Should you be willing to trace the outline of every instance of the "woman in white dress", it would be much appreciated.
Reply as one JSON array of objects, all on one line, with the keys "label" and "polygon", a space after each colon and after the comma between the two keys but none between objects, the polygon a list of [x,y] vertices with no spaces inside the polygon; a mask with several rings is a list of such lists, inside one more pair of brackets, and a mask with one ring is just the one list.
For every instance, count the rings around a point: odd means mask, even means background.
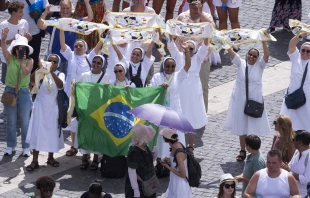
[{"label": "woman in white dress", "polygon": [[[33,150],[33,159],[30,165],[29,164],[26,168],[27,171],[32,171],[35,169],[39,168],[38,159],[39,151],[48,152],[48,156],[47,163],[48,164],[54,167],[58,167],[59,163],[54,158],[52,153],[57,152],[64,147],[64,141],[62,132],[59,131],[58,124],[59,112],[57,106],[58,106],[57,101],[58,90],[63,88],[65,77],[64,73],[61,73],[55,69],[57,69],[61,61],[59,56],[55,54],[50,54],[47,61],[52,63],[50,69],[50,73],[45,76],[40,85],[37,91],[37,95],[34,103],[30,120],[27,135],[26,142],[29,143],[29,148]],[[31,77],[32,82],[34,82],[35,73]]]},{"label": "woman in white dress", "polygon": [[[165,99],[164,106],[170,107],[172,109],[180,114],[182,114],[178,90],[178,86],[183,79],[187,76],[186,72],[182,69],[180,71],[176,72],[175,71],[176,65],[176,61],[171,57],[166,57],[163,61],[161,65],[161,68],[162,72],[158,73],[156,73],[153,77],[151,81],[151,86],[163,86],[167,89],[167,93]],[[170,153],[169,144],[166,144],[161,136],[158,136],[157,138],[158,158],[163,158],[168,157]],[[184,133],[178,131],[177,133],[179,138],[179,142],[185,145],[185,137]]]},{"label": "woman in white dress", "polygon": [[[207,122],[207,117],[203,97],[203,93],[199,74],[201,67],[202,63],[208,51],[208,41],[207,37],[199,48],[197,47],[197,43],[191,40],[186,41],[188,47],[188,51],[182,52],[178,51],[177,47],[171,37],[170,38],[171,41],[168,44],[169,49],[175,53],[171,53],[173,58],[176,60],[176,71],[178,71],[178,67],[184,65],[185,58],[187,53],[189,53],[191,60],[191,67],[189,68],[187,77],[180,83],[179,88],[179,96],[183,115],[186,117],[195,130],[200,129],[206,126]],[[190,152],[193,152],[194,146],[195,134],[190,133],[188,136],[188,143],[187,147]]]},{"label": "woman in white dress", "polygon": [[292,38],[289,44],[288,55],[292,63],[290,79],[290,83],[288,89],[288,94],[292,93],[296,90],[300,88],[304,71],[305,71],[306,65],[308,65],[307,74],[303,87],[304,92],[306,97],[306,103],[298,109],[288,109],[285,103],[285,98],[283,101],[281,110],[280,114],[287,115],[292,121],[294,131],[299,130],[303,130],[310,131],[310,124],[309,120],[310,114],[310,101],[309,103],[310,95],[310,43],[306,42],[301,46],[300,51],[296,48],[296,46],[302,38],[307,36],[307,34],[304,34],[300,37],[296,36]]},{"label": "woman in white dress", "polygon": [[[70,98],[71,90],[72,86],[72,82],[77,80],[81,77],[82,73],[90,71],[91,67],[89,60],[93,60],[94,56],[99,53],[99,52],[102,47],[103,43],[99,41],[95,48],[88,54],[86,54],[87,50],[87,43],[83,40],[77,40],[74,44],[74,51],[71,51],[70,47],[65,43],[65,35],[63,30],[60,30],[60,40],[61,50],[60,52],[65,58],[68,62],[68,68],[65,85],[64,86],[64,90],[69,98]],[[72,127],[67,127],[66,130],[70,130],[71,132],[71,136],[72,144],[70,150],[66,151],[66,156],[70,156],[74,155],[78,152],[76,148],[74,147],[75,135],[74,131],[76,127],[70,128]]]},{"label": "woman in white dress", "polygon": [[111,84],[115,86],[130,87],[136,87],[134,83],[127,79],[126,76],[127,70],[125,64],[121,62],[119,62],[115,64],[114,68],[114,72],[116,77],[115,77],[116,79],[112,81],[110,81],[110,85]]},{"label": "woman in white dress", "polygon": [[[164,160],[165,161],[161,161],[161,164],[170,171],[170,178],[168,188],[165,195],[165,198],[192,198],[192,194],[191,189],[187,180],[188,175],[187,162],[187,155],[183,152],[178,152],[176,155],[176,159],[174,159],[174,154],[177,149],[182,149],[184,148],[182,144],[178,142],[178,136],[177,132],[171,129],[166,128],[166,129],[161,130],[159,134],[163,136],[163,140],[171,147],[171,152],[169,158]],[[167,162],[167,161],[170,161],[170,167]]]},{"label": "woman in white dress", "polygon": [[240,56],[233,51],[231,47],[228,51],[233,63],[237,66],[237,79],[234,86],[231,97],[229,107],[227,113],[225,122],[224,127],[225,130],[230,130],[234,135],[238,135],[240,140],[240,153],[235,160],[239,161],[243,161],[246,156],[245,145],[245,139],[247,135],[253,134],[258,136],[262,136],[267,135],[270,131],[269,123],[266,110],[264,108],[263,115],[259,118],[255,118],[248,116],[244,113],[244,110],[246,102],[246,92],[245,79],[246,63],[248,68],[249,99],[263,104],[262,81],[262,75],[267,62],[269,57],[269,50],[266,42],[262,42],[264,54],[262,58],[260,58],[260,54],[258,50],[254,48],[250,49],[247,54],[246,60],[240,58]]},{"label": "woman in white dress", "polygon": [[[101,70],[105,61],[104,57],[100,55],[95,55],[92,61],[92,65],[91,66],[92,70],[87,72],[84,72],[79,79],[78,82],[88,82],[99,83],[103,84],[108,83],[110,79],[108,75],[104,74]],[[85,170],[87,169],[89,165],[88,156],[92,153],[94,153],[94,155],[92,163],[90,167],[91,170],[97,170],[98,168],[99,162],[98,157],[100,153],[86,150],[82,149],[79,149],[80,153],[82,153],[83,154],[82,159],[82,164],[80,165],[80,169]],[[77,119],[74,119],[71,124],[72,126],[73,132],[78,133],[78,123]],[[78,142],[77,137],[74,145],[76,149],[78,146]],[[75,82],[74,80],[73,85]]]}]

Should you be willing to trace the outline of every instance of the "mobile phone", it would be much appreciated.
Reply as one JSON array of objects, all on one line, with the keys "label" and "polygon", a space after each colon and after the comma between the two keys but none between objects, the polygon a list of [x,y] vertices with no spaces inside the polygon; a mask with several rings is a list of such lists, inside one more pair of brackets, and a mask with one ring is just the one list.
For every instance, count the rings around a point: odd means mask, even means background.
[{"label": "mobile phone", "polygon": [[50,9],[51,12],[60,12],[60,6],[51,6]]},{"label": "mobile phone", "polygon": [[23,59],[25,55],[25,47],[19,47],[18,52],[18,59]]}]

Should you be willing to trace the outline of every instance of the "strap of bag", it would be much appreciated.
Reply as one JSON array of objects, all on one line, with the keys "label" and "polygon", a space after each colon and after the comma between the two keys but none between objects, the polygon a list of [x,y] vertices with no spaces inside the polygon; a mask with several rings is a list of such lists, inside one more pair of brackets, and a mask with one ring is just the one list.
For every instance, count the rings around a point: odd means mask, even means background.
[{"label": "strap of bag", "polygon": [[248,71],[247,60],[246,62],[246,66],[245,75],[245,79],[246,93],[246,101],[248,101]]},{"label": "strap of bag", "polygon": [[304,71],[302,80],[301,87],[303,87],[307,73],[308,63],[307,64]]},{"label": "strap of bag", "polygon": [[52,32],[50,39],[49,47],[48,51],[52,52],[50,51],[52,51],[52,47],[54,39],[56,29],[54,26]]},{"label": "strap of bag", "polygon": [[21,67],[22,67],[21,65],[18,71],[17,78],[16,86],[15,90],[16,96],[17,97],[19,90],[20,77]]},{"label": "strap of bag", "polygon": [[30,4],[29,0],[24,0],[27,2],[28,6],[31,6],[31,2]]},{"label": "strap of bag", "polygon": [[100,77],[97,82],[97,83],[101,83],[100,82],[102,79],[104,75],[103,71]]},{"label": "strap of bag", "polygon": [[90,68],[91,71],[91,65],[87,57],[87,55],[85,58]]}]

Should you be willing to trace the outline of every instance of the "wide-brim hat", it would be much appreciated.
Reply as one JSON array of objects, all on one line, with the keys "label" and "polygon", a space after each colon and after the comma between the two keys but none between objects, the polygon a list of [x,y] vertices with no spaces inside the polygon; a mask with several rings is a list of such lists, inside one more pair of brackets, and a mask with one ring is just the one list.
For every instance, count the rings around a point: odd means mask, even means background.
[{"label": "wide-brim hat", "polygon": [[164,128],[166,129],[163,129],[158,133],[167,139],[173,140],[177,140],[177,138],[173,138],[172,136],[178,133],[174,130],[169,128]]},{"label": "wide-brim hat", "polygon": [[13,49],[16,46],[24,46],[28,47],[29,51],[29,54],[30,56],[33,52],[33,48],[28,44],[28,39],[25,37],[18,34],[16,34],[15,39],[11,44],[8,49],[11,53]]},{"label": "wide-brim hat", "polygon": [[238,181],[234,179],[232,175],[229,173],[221,175],[220,180],[219,186],[223,183],[231,181],[236,183],[235,184],[236,186],[238,183]]}]

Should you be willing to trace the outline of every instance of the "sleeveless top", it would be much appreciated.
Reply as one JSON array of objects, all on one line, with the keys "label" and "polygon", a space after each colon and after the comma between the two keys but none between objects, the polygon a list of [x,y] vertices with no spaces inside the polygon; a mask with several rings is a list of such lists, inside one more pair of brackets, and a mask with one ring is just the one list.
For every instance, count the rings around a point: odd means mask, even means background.
[{"label": "sleeveless top", "polygon": [[276,178],[270,178],[268,175],[266,167],[265,169],[260,170],[260,174],[256,190],[256,195],[257,197],[268,198],[289,198],[290,196],[290,188],[288,180],[288,173],[285,169],[281,169],[281,174]]},{"label": "sleeveless top", "polygon": [[[14,87],[16,86],[17,78],[19,70],[20,70],[20,75],[20,82],[18,88],[28,88],[30,83],[30,73],[26,75],[23,74],[22,69],[21,71],[20,68],[20,64],[17,59],[15,55],[13,55],[10,60],[7,64],[7,70],[5,82],[5,85],[10,87]],[[27,66],[29,59],[27,59],[24,61],[24,65]]]}]

